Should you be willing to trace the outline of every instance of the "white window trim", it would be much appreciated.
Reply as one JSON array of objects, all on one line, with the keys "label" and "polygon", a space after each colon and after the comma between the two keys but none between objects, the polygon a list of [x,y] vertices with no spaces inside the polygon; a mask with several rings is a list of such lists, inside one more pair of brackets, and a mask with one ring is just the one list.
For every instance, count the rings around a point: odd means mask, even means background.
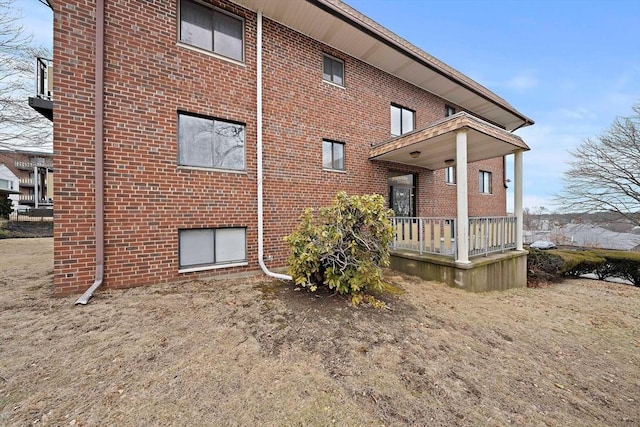
[{"label": "white window trim", "polygon": [[183,170],[187,171],[191,170],[196,171],[210,172],[223,173],[227,173],[243,175],[247,175],[248,173],[246,169],[244,170],[229,169],[213,168],[196,166],[182,165],[178,164],[177,167],[178,170]]},{"label": "white window trim", "polygon": [[227,15],[241,21],[242,25],[242,60],[238,60],[216,53],[216,52],[194,46],[180,40],[181,32],[181,12],[180,10],[181,0],[178,0],[176,5],[177,9],[177,20],[176,24],[177,46],[201,53],[239,65],[246,67],[246,36],[245,38],[246,30],[246,23],[244,18],[208,3],[198,0],[188,0]]},{"label": "white window trim", "polygon": [[[245,239],[244,244],[244,253],[246,260],[238,260],[236,261],[215,263],[190,267],[180,267],[180,254],[178,250],[178,273],[184,273],[228,268],[248,265],[247,229],[247,227],[208,227],[201,230],[214,230],[214,240],[215,238],[215,230],[228,229],[243,229],[245,233],[244,235]],[[185,228],[178,228],[178,248],[180,245],[180,231],[200,230],[201,229]]]},{"label": "white window trim", "polygon": [[241,262],[225,264],[213,264],[213,265],[197,267],[179,268],[178,273],[186,273],[203,271],[234,267],[247,266],[249,262]]},{"label": "white window trim", "polygon": [[479,170],[479,175],[482,176],[485,174],[488,174],[490,179],[489,180],[489,191],[487,192],[483,191],[484,183],[484,178],[482,181],[482,186],[479,178],[479,194],[484,195],[493,195],[493,182],[492,184],[493,173],[490,171]]},{"label": "white window trim", "polygon": [[[322,52],[323,59],[322,66],[322,73],[323,75],[322,80],[323,82],[331,84],[331,85],[345,89],[346,84],[345,73],[345,64],[344,60],[341,59],[329,54]],[[324,77],[324,58],[325,56],[331,59],[339,62],[342,63],[342,78],[343,84],[339,84],[334,82],[330,80],[326,80]]]},{"label": "white window trim", "polygon": [[[456,173],[456,166],[450,166],[445,169],[445,184],[447,185],[454,186],[457,184],[456,179],[457,178]],[[453,181],[451,182],[447,180],[448,176],[447,175],[447,169],[450,169],[448,168],[453,168],[452,173]]]}]

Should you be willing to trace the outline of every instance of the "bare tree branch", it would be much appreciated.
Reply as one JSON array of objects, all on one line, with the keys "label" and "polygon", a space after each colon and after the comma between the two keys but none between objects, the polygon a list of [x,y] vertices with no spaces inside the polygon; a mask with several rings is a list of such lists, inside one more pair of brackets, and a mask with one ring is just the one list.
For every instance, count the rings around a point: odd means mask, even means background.
[{"label": "bare tree branch", "polygon": [[52,123],[29,106],[28,97],[35,94],[35,72],[36,56],[50,57],[50,52],[43,48],[34,47],[32,37],[20,23],[14,4],[14,0],[0,0],[0,148],[31,148],[51,144]]},{"label": "bare tree branch", "polygon": [[555,195],[555,201],[565,212],[613,212],[640,226],[640,104],[633,106],[633,114],[629,117],[618,117],[603,135],[585,140],[576,150],[569,153],[573,156],[569,170],[564,173],[563,180],[564,188],[560,194]]}]

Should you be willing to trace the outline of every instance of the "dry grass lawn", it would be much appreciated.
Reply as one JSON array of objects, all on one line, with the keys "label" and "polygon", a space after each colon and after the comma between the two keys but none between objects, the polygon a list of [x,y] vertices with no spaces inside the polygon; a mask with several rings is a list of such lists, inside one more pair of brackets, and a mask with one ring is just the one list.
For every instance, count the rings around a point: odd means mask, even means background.
[{"label": "dry grass lawn", "polygon": [[324,426],[418,425],[425,426],[636,426],[640,425],[640,288],[587,280],[573,280],[547,287],[481,294],[467,293],[439,284],[389,272],[388,280],[406,292],[384,297],[390,309],[354,308],[342,297],[323,294],[316,296],[264,278],[193,282],[115,291],[99,291],[88,306],[73,306],[74,298],[52,299],[52,239],[14,239],[0,241],[0,425],[144,426],[148,425],[293,426],[297,425]]}]

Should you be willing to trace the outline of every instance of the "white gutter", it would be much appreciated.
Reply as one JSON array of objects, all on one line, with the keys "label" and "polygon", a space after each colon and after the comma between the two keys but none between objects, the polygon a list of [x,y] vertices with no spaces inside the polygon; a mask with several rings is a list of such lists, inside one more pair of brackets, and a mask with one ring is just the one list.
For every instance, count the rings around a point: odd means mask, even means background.
[{"label": "white gutter", "polygon": [[262,144],[262,53],[262,11],[257,11],[257,35],[256,48],[257,52],[256,63],[256,71],[257,75],[256,79],[257,85],[256,91],[257,101],[256,121],[257,125],[257,183],[258,221],[258,258],[259,264],[263,272],[268,276],[283,280],[292,281],[292,276],[275,273],[270,271],[264,262],[264,246],[263,237],[264,233],[263,216],[263,177]]}]

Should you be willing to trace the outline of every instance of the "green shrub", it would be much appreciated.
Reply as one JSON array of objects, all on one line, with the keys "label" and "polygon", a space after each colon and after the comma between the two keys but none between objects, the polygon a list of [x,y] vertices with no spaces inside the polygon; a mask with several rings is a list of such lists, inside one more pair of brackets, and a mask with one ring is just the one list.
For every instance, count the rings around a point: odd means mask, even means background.
[{"label": "green shrub", "polygon": [[585,274],[592,273],[605,266],[606,260],[591,251],[554,250],[553,253],[561,257],[564,262],[562,272],[564,275],[576,277]]},{"label": "green shrub", "polygon": [[640,252],[634,252],[603,250],[585,250],[581,251],[555,250],[542,251],[529,248],[528,263],[528,283],[533,284],[544,281],[556,281],[565,276],[571,276],[576,277],[584,274],[593,273],[601,280],[610,277],[615,277],[630,281],[636,286],[640,286]]},{"label": "green shrub", "polygon": [[379,195],[348,196],[345,192],[339,192],[329,207],[321,208],[317,219],[312,209],[305,210],[295,231],[285,238],[290,249],[288,272],[293,278],[296,284],[314,291],[320,286],[325,286],[342,294],[352,295],[352,301],[355,305],[364,300],[376,305],[381,304],[366,292],[382,292],[384,287],[381,267],[389,266],[389,254],[388,247],[393,239],[393,228],[390,220],[394,212],[386,208],[384,198]]},{"label": "green shrub", "polygon": [[598,250],[594,252],[605,259],[610,271],[608,277],[617,277],[631,282],[636,286],[640,286],[640,252],[614,251]]}]

